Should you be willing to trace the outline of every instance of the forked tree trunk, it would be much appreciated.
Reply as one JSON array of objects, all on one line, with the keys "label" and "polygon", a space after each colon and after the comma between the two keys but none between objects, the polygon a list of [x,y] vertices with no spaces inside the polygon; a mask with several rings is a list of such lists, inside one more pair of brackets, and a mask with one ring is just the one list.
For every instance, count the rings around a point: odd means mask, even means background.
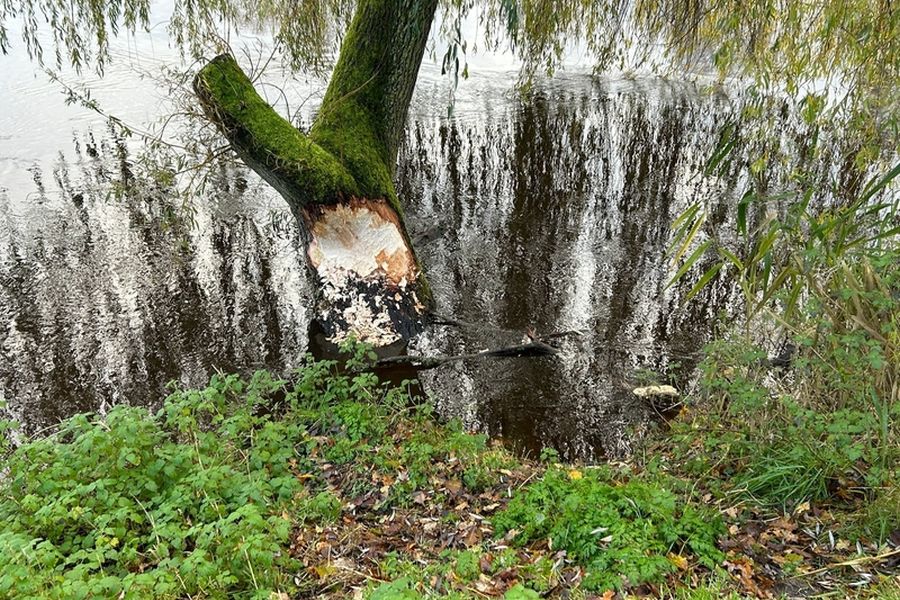
[{"label": "forked tree trunk", "polygon": [[361,0],[346,36],[326,94],[308,136],[295,128],[265,103],[233,58],[224,54],[212,60],[195,78],[194,86],[206,114],[217,124],[241,159],[284,196],[306,235],[307,257],[319,283],[315,321],[329,342],[338,343],[350,336],[378,347],[402,345],[421,328],[432,297],[412,247],[392,179],[398,146],[401,140],[410,101],[438,0]]}]

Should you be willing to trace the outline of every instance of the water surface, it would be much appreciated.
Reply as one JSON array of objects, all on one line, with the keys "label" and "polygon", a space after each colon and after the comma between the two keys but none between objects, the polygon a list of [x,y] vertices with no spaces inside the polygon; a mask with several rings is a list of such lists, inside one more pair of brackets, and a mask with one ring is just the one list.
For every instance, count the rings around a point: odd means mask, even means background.
[{"label": "water surface", "polygon": [[[616,80],[575,73],[540,83],[527,95],[515,93],[515,72],[486,72],[465,83],[448,117],[446,82],[426,65],[416,93],[396,178],[416,246],[435,291],[439,313],[469,325],[434,327],[412,344],[411,352],[455,354],[520,343],[525,335],[573,332],[559,339],[560,357],[456,363],[422,374],[422,383],[443,416],[461,418],[469,428],[500,436],[530,453],[551,445],[568,458],[623,455],[657,413],[630,392],[648,370],[682,388],[687,385],[718,313],[733,310],[738,302],[733,287],[720,280],[688,304],[681,303],[689,283],[666,287],[672,269],[666,253],[673,219],[693,202],[702,201],[710,214],[701,236],[733,229],[729,216],[745,185],[736,166],[710,175],[703,170],[723,125],[735,116],[734,102],[724,95],[699,94],[692,86],[658,79]],[[299,364],[305,352],[312,294],[295,225],[282,199],[242,167],[219,166],[208,192],[195,203],[194,224],[181,219],[181,200],[163,184],[134,179],[135,143],[118,139],[100,125],[74,123],[65,143],[22,147],[4,144],[0,212],[0,396],[32,432],[73,413],[106,409],[116,403],[158,406],[168,381],[201,386],[214,371],[287,370]],[[28,126],[23,116],[3,124],[16,129],[6,140],[25,136]],[[296,83],[291,100],[299,103],[317,83]]]}]

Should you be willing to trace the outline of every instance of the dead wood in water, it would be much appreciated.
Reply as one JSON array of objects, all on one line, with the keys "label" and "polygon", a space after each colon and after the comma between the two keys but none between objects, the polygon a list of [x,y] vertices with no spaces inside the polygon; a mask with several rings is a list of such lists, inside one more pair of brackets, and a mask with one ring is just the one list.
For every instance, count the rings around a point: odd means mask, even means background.
[{"label": "dead wood in water", "polygon": [[400,356],[384,358],[376,361],[374,368],[382,368],[400,366],[408,366],[418,370],[427,370],[436,368],[449,363],[489,358],[511,358],[546,357],[558,355],[558,350],[552,346],[542,341],[533,341],[528,343],[471,353],[456,355],[416,356]]},{"label": "dead wood in water", "polygon": [[[475,323],[441,315],[436,313],[430,313],[428,320],[429,325],[449,326],[474,330],[489,333],[517,335],[521,332],[496,326],[479,323]],[[558,339],[569,337],[578,337],[582,336],[584,332],[579,330],[569,330],[540,335],[535,332],[534,328],[528,328],[523,334],[524,339],[543,341]]]},{"label": "dead wood in water", "polygon": [[[523,335],[522,343],[483,351],[456,355],[419,356],[404,355],[381,358],[374,363],[373,368],[407,367],[417,371],[433,369],[450,363],[493,358],[532,358],[558,356],[560,351],[550,341],[564,338],[583,335],[578,330],[572,330],[539,335],[530,327]],[[518,332],[489,325],[473,323],[432,313],[429,318],[428,325],[435,326],[447,326],[499,333],[517,335]]]}]

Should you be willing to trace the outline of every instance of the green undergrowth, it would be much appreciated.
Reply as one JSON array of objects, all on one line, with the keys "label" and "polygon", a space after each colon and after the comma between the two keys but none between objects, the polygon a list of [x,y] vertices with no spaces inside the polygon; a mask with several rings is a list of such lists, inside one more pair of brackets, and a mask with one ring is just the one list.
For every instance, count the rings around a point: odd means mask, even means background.
[{"label": "green undergrowth", "polygon": [[792,382],[772,380],[767,368],[758,366],[762,351],[739,343],[715,343],[704,365],[704,388],[709,397],[689,418],[675,424],[672,440],[684,446],[684,455],[692,458],[684,463],[694,475],[711,474],[739,490],[756,503],[789,511],[802,502],[836,500],[864,489],[878,489],[897,477],[898,446],[894,423],[900,414],[897,406],[883,406],[864,396],[839,408],[827,409],[817,404],[823,400],[791,392]]},{"label": "green undergrowth", "polygon": [[[217,375],[204,390],[175,390],[156,413],[120,405],[103,416],[82,414],[65,421],[54,434],[4,449],[3,478],[0,487],[0,597],[67,598],[283,598],[298,594],[379,599],[504,597],[511,600],[560,596],[587,598],[654,590],[657,596],[683,598],[744,597],[732,574],[745,558],[722,540],[740,537],[746,519],[810,512],[840,539],[882,544],[899,529],[897,407],[855,390],[881,389],[887,363],[874,358],[880,350],[863,336],[856,345],[833,341],[827,331],[800,353],[789,371],[774,375],[762,351],[743,341],[720,341],[709,347],[702,368],[701,392],[664,435],[655,436],[643,459],[598,468],[560,464],[554,451],[543,453],[541,463],[518,458],[485,436],[467,433],[458,422],[439,423],[427,402],[412,398],[406,385],[388,386],[363,369],[371,357],[365,347],[353,348],[347,365],[311,359],[283,380],[261,371],[247,381],[235,375]],[[840,400],[815,396],[832,383],[837,362],[853,366]],[[365,552],[353,554],[358,544],[372,544]]]},{"label": "green undergrowth", "polygon": [[[504,598],[543,598],[561,585],[563,564],[579,567],[576,597],[633,588],[645,583],[659,583],[688,563],[699,566],[706,572],[715,572],[725,555],[715,547],[717,538],[724,533],[724,522],[714,511],[683,502],[683,495],[667,489],[679,484],[659,475],[645,478],[630,478],[628,473],[611,469],[569,470],[553,465],[538,479],[513,497],[506,507],[490,519],[495,538],[494,542],[462,551],[442,551],[437,559],[427,564],[394,553],[383,560],[379,572],[391,582],[372,587],[370,598],[473,598],[479,582],[501,580],[512,572],[521,583],[506,590]],[[437,591],[432,583],[450,580],[463,592],[454,595]]]},{"label": "green undergrowth", "polygon": [[[117,406],[105,415],[78,415],[61,424],[57,432],[7,450],[0,496],[0,597],[67,598],[279,598],[309,588],[309,560],[298,555],[295,540],[322,531],[380,530],[382,521],[397,513],[437,515],[437,537],[468,520],[488,533],[466,548],[433,550],[425,565],[399,545],[380,560],[378,576],[389,583],[363,585],[369,598],[477,597],[476,587],[492,576],[506,598],[533,598],[559,585],[560,569],[584,569],[582,590],[619,588],[662,579],[674,571],[682,554],[713,568],[721,557],[714,545],[722,524],[705,510],[685,504],[664,478],[642,480],[609,469],[578,471],[522,461],[481,435],[467,434],[457,422],[438,424],[427,403],[414,402],[404,387],[388,387],[370,373],[346,374],[335,363],[310,361],[286,380],[261,371],[246,381],[235,375],[215,375],[206,389],[173,391],[156,415],[137,407]],[[348,363],[355,370],[369,359],[362,347]],[[485,504],[489,515],[472,517]],[[442,578],[453,583],[434,588]],[[513,475],[520,484],[504,484]]]},{"label": "green undergrowth", "polygon": [[[702,367],[701,393],[690,402],[688,414],[675,425],[670,444],[658,447],[664,454],[676,457],[675,468],[695,479],[722,501],[744,502],[748,507],[789,512],[808,505],[836,513],[843,533],[882,545],[893,532],[900,537],[900,506],[897,502],[900,454],[900,254],[896,178],[900,176],[900,165],[893,165],[852,189],[817,184],[808,174],[796,173],[792,184],[773,194],[758,175],[736,207],[736,237],[718,235],[698,244],[695,237],[706,216],[698,203],[678,217],[670,250],[678,257],[694,252],[681,263],[672,282],[685,276],[707,250],[719,257],[697,281],[688,298],[722,274],[737,285],[741,317],[725,319],[726,333],[708,348]],[[782,360],[769,360],[773,339],[786,341]],[[763,205],[767,211],[764,218],[752,217]]]},{"label": "green undergrowth", "polygon": [[672,484],[663,479],[624,479],[622,474],[606,469],[568,472],[551,468],[540,481],[512,500],[506,510],[493,520],[498,535],[511,533],[513,544],[525,544],[550,539],[554,549],[564,550],[569,558],[587,567],[583,585],[586,590],[600,591],[628,587],[661,580],[665,575],[676,570],[679,555],[688,554],[705,567],[713,570],[725,557],[714,545],[724,529],[721,518],[713,511],[686,504],[667,487]]},{"label": "green undergrowth", "polygon": [[672,433],[657,450],[676,458],[676,469],[722,499],[745,502],[751,507],[789,513],[806,504],[839,514],[834,527],[847,537],[881,544],[900,529],[900,345],[900,252],[886,251],[878,258],[830,275],[833,286],[826,299],[813,295],[799,307],[788,340],[796,348],[789,366],[769,364],[766,351],[741,336],[720,340],[709,346],[701,368],[701,393],[694,398],[685,415],[673,424]]},{"label": "green undergrowth", "polygon": [[[354,480],[352,470],[368,477],[373,468],[402,477],[376,509],[409,505],[414,491],[427,483],[435,462],[453,455],[465,461],[462,484],[476,491],[490,482],[491,470],[513,465],[513,457],[487,447],[486,437],[466,434],[457,426],[437,426],[426,406],[412,407],[407,392],[380,384],[373,374],[339,375],[334,362],[308,362],[289,383],[260,371],[248,382],[235,375],[213,377],[207,389],[174,392],[155,416],[140,408],[117,406],[104,416],[78,415],[63,423],[56,434],[22,444],[6,460],[0,496],[0,597],[86,598],[91,597],[270,597],[270,593],[293,589],[293,575],[302,567],[286,552],[292,529],[327,524],[340,518],[344,495],[354,495],[353,485],[371,488],[371,481]],[[346,489],[331,489],[318,464],[353,464]],[[419,430],[402,444],[392,442],[390,432],[401,423]],[[365,359],[364,349],[348,364],[357,366]]]}]

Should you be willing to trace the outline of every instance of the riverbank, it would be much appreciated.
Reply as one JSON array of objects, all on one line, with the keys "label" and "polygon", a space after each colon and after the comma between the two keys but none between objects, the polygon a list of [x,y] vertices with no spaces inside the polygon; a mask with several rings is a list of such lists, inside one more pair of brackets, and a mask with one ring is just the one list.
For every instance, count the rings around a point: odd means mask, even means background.
[{"label": "riverbank", "polygon": [[[338,374],[335,363],[310,362],[286,382],[261,371],[248,382],[234,376],[216,376],[205,390],[175,391],[155,418],[139,408],[117,407],[104,418],[74,417],[51,436],[23,445],[8,458],[0,509],[0,593],[3,597],[266,598],[604,598],[651,597],[706,598],[846,596],[900,598],[896,435],[883,448],[874,429],[845,411],[814,426],[825,438],[811,439],[785,398],[771,393],[786,380],[769,379],[770,390],[755,384],[757,353],[740,345],[719,344],[710,348],[700,389],[670,426],[661,424],[630,462],[596,466],[560,463],[552,450],[532,459],[516,457],[498,442],[464,432],[457,423],[438,423],[427,403],[411,400],[403,388],[388,389],[369,373],[350,377]],[[821,444],[815,454],[781,453],[788,440],[793,448]],[[365,350],[359,350],[350,367],[366,362]]]}]

